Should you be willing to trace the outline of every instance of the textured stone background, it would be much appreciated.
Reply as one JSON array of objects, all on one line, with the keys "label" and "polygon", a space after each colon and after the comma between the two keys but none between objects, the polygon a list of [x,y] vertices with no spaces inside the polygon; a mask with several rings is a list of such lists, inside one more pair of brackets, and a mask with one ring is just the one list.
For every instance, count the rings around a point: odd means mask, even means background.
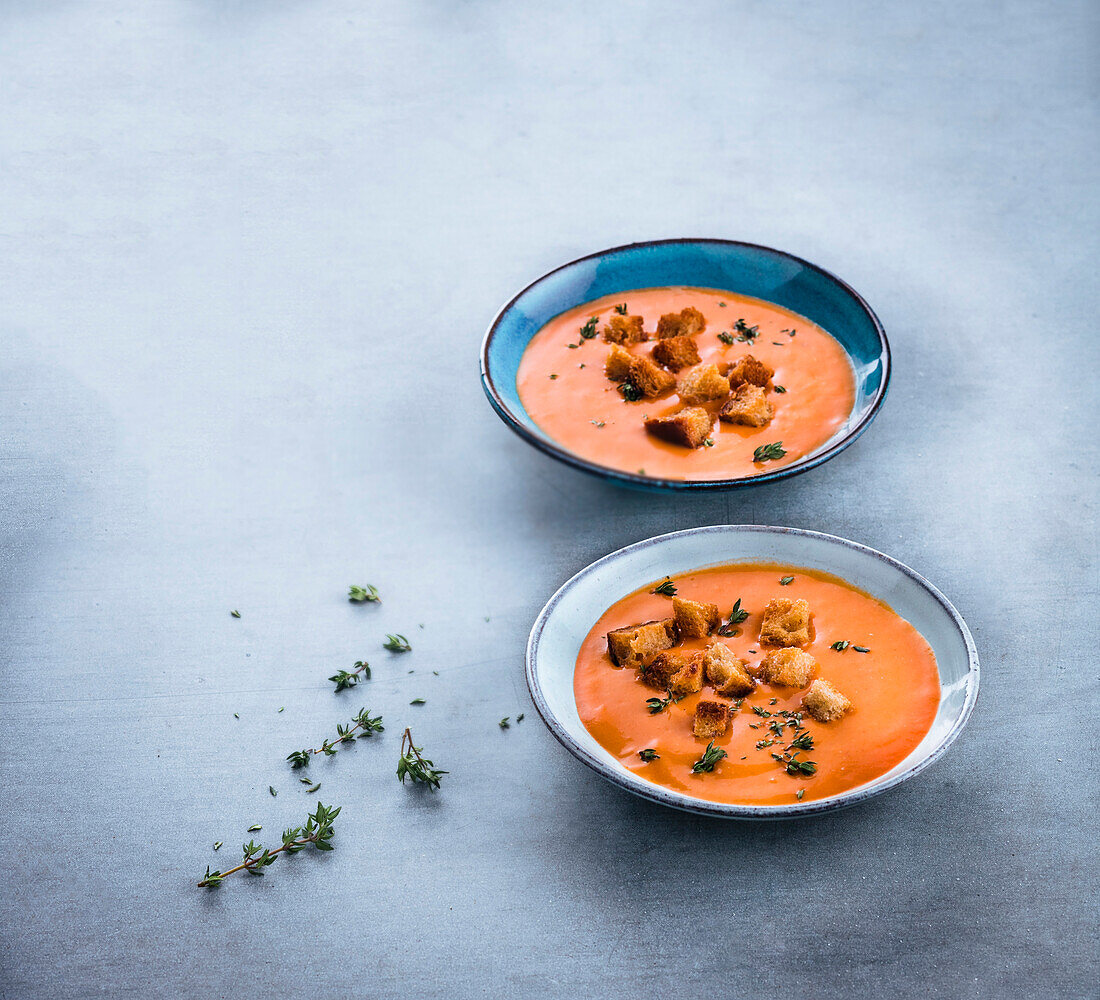
[{"label": "textured stone background", "polygon": [[[364,996],[828,997],[1075,997],[1095,995],[1097,976],[1096,352],[1099,8],[1086,2],[714,3],[181,2],[42,2],[0,11],[0,788],[0,995],[6,998]],[[616,547],[665,530],[726,521],[794,525],[834,532],[885,550],[933,579],[968,617],[983,659],[983,690],[970,726],[945,760],[889,796],[812,823],[741,826],[668,812],[613,790],[560,749],[532,712],[521,673],[525,636],[542,602],[571,573]],[[870,299],[892,338],[897,372],[883,412],[858,444],[808,476],[732,496],[674,499],[619,491],[553,463],[512,436],[490,411],[477,380],[477,345],[499,303],[541,271],[586,251],[638,239],[681,235],[736,237],[788,249],[838,272]],[[386,735],[313,766],[323,802],[343,805],[332,855],[304,854],[210,894],[193,887],[207,862],[229,866],[253,821],[272,839],[312,802],[282,761],[365,704],[386,716]],[[435,797],[400,788],[393,776],[401,727],[409,722],[449,778]],[[333,696],[326,675],[368,656],[376,677],[362,692]],[[346,585],[371,581],[385,593],[382,607],[349,606]],[[379,649],[385,631],[409,633],[415,652],[397,659]],[[496,720],[527,710],[526,721],[504,733]]]}]

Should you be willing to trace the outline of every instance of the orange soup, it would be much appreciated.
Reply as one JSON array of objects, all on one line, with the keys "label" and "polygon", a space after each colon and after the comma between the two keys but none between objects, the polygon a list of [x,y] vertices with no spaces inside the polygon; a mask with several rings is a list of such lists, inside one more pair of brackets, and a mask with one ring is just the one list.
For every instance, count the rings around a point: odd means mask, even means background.
[{"label": "orange soup", "polygon": [[[533,337],[522,358],[517,375],[517,389],[525,409],[544,432],[574,454],[604,466],[663,479],[696,480],[750,477],[790,464],[817,451],[841,428],[854,408],[854,375],[844,348],[822,328],[775,304],[722,291],[688,287],[661,287],[598,299],[556,316]],[[691,445],[667,439],[656,425],[647,429],[646,420],[673,416],[691,405],[682,398],[684,381],[693,371],[704,372],[713,364],[730,385],[697,402],[711,426]],[[610,379],[605,367],[615,347],[654,363],[658,390],[640,398],[621,371]],[[719,414],[727,402],[737,402],[738,378],[727,370],[748,354],[773,374],[760,379],[761,390],[745,387],[743,404],[764,416]],[[662,318],[685,310],[694,310],[700,321],[684,328],[692,342],[680,341],[687,355],[661,362],[661,340],[677,331],[666,327],[660,337]],[[643,341],[622,333],[636,321]]]},{"label": "orange soup", "polygon": [[[935,655],[921,634],[887,605],[837,577],[804,568],[756,564],[735,564],[686,573],[658,589],[659,580],[613,604],[600,618],[582,644],[575,669],[574,690],[580,718],[593,737],[629,770],[656,784],[708,801],[773,806],[825,798],[865,783],[889,771],[918,745],[930,728],[939,704],[940,688]],[[671,645],[651,667],[616,666],[609,652],[608,633],[618,628],[632,642],[629,625],[670,622]],[[706,655],[701,687],[692,692],[652,676],[663,661],[698,663]],[[748,682],[744,693],[719,695],[711,658],[743,661]],[[698,718],[708,721],[711,712],[729,715],[721,735],[694,736]],[[776,617],[776,608],[808,609],[804,636],[784,632],[799,616]],[[718,614],[703,626],[704,634],[682,639],[677,628],[689,631],[707,605],[717,605]],[[778,662],[796,662],[809,669],[795,679],[770,669]],[[652,644],[641,660],[654,657]],[[800,637],[808,641],[785,647]]]}]

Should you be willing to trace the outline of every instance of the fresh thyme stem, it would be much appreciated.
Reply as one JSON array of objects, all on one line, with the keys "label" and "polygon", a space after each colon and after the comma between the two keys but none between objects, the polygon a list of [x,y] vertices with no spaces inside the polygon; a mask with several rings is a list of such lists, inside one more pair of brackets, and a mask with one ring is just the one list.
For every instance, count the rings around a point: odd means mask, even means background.
[{"label": "fresh thyme stem", "polygon": [[359,738],[366,738],[384,730],[381,716],[371,718],[368,708],[362,708],[360,712],[347,726],[337,724],[337,737],[333,739],[325,739],[320,748],[297,750],[288,755],[287,759],[295,769],[308,766],[311,756],[321,754],[332,756],[337,753],[339,744],[352,742]]},{"label": "fresh thyme stem", "polygon": [[283,833],[281,846],[273,850],[263,848],[251,841],[243,846],[244,858],[242,863],[226,871],[213,871],[207,866],[204,877],[197,883],[198,887],[217,887],[231,874],[244,870],[256,876],[263,876],[262,869],[273,864],[280,853],[296,853],[312,844],[319,850],[326,851],[334,850],[330,842],[334,832],[334,821],[342,807],[325,807],[319,800],[313,813],[308,815],[305,826],[287,829]]}]

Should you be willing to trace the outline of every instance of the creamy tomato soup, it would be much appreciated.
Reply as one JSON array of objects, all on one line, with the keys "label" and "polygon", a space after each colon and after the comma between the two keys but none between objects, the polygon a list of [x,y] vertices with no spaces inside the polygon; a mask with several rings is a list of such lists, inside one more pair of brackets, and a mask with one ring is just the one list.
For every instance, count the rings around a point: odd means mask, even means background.
[{"label": "creamy tomato soup", "polygon": [[[688,287],[649,288],[598,299],[554,317],[531,339],[518,368],[517,386],[522,403],[536,424],[559,444],[580,457],[617,469],[664,479],[696,480],[750,477],[794,462],[820,449],[844,424],[854,404],[854,375],[843,347],[822,328],[775,304],[722,291]],[[650,395],[639,398],[625,369],[608,378],[607,365],[614,347],[651,362],[654,368],[638,375],[643,383],[656,379]],[[683,328],[692,343],[676,341],[684,353],[665,364],[657,345],[676,331],[666,325],[664,338],[658,335],[663,316],[678,314],[691,309],[698,320]],[[688,445],[645,421],[674,416],[688,408],[700,435]],[[738,404],[738,376],[727,371],[748,354],[770,374],[759,388],[745,386]],[[688,377],[700,383],[707,398],[688,404],[680,397]],[[721,410],[730,402],[744,408],[745,415],[718,418]],[[638,342],[628,330],[641,330],[645,339]]]},{"label": "creamy tomato soup", "polygon": [[[935,654],[919,632],[885,604],[837,577],[798,567],[737,563],[683,574],[654,592],[660,580],[618,601],[602,615],[582,644],[575,668],[574,689],[580,718],[593,737],[628,769],[656,784],[706,800],[757,805],[786,804],[829,797],[879,777],[905,758],[929,731],[938,707],[940,690]],[[715,686],[727,676],[706,667],[694,692],[690,667],[670,679],[662,665],[696,662],[716,643],[729,652],[710,649],[706,663],[743,661],[749,691],[730,681],[735,693],[719,694]],[[701,721],[703,730],[724,713],[729,717],[720,734],[695,736]],[[608,648],[610,640],[620,661],[638,654],[636,661],[617,667]],[[628,627],[654,622],[644,640]],[[704,632],[684,639],[677,630]]]}]

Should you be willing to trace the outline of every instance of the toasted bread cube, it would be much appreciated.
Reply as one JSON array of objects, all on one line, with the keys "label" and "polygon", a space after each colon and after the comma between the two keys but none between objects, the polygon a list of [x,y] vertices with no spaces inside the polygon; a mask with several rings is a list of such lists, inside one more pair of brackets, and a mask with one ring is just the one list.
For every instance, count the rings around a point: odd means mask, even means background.
[{"label": "toasted bread cube", "polygon": [[662,339],[687,335],[690,336],[704,331],[706,327],[706,320],[702,313],[694,307],[687,307],[679,313],[663,314],[658,322],[657,337]]},{"label": "toasted bread cube", "polygon": [[730,366],[726,372],[730,385],[734,387],[746,383],[756,385],[767,390],[772,388],[771,378],[774,374],[774,369],[756,359],[749,354],[744,356]]},{"label": "toasted bread cube", "polygon": [[835,721],[852,709],[852,703],[827,680],[815,679],[802,699],[802,707],[816,720],[823,723]]},{"label": "toasted bread cube", "polygon": [[681,639],[705,637],[719,625],[721,620],[717,605],[692,601],[673,596],[672,600],[674,620]]},{"label": "toasted bread cube", "polygon": [[704,651],[703,662],[706,680],[713,685],[717,693],[731,697],[741,697],[751,692],[755,686],[753,678],[746,672],[747,661],[736,656],[729,648],[719,641],[715,641]]},{"label": "toasted bread cube", "polygon": [[701,361],[696,342],[689,334],[658,340],[651,354],[656,361],[673,371],[677,372],[689,366],[697,364]]},{"label": "toasted bread cube", "polygon": [[634,356],[629,369],[628,379],[646,398],[652,398],[660,395],[672,389],[676,383],[675,376],[661,368],[648,357]]},{"label": "toasted bread cube", "polygon": [[674,620],[670,618],[659,621],[650,621],[638,625],[622,627],[611,631],[607,634],[608,650],[612,660],[617,666],[639,668],[650,662],[662,651],[671,648],[676,637]]},{"label": "toasted bread cube", "polygon": [[629,351],[617,344],[613,344],[605,363],[605,373],[608,379],[615,382],[622,382],[628,380],[630,373],[630,368],[635,356]]},{"label": "toasted bread cube", "polygon": [[643,318],[639,316],[614,314],[609,318],[608,323],[603,330],[603,337],[606,342],[624,345],[630,345],[642,342],[648,339],[643,327]]},{"label": "toasted bread cube", "polygon": [[703,407],[687,407],[669,416],[649,418],[645,422],[645,427],[648,432],[663,440],[690,448],[697,448],[703,445],[710,435],[714,422],[714,417]]},{"label": "toasted bread cube", "polygon": [[800,649],[792,647],[770,651],[761,663],[761,675],[765,681],[774,685],[801,688],[807,685],[817,665],[814,657]]},{"label": "toasted bread cube", "polygon": [[765,644],[775,646],[804,646],[811,641],[810,625],[811,615],[808,603],[802,599],[793,600],[784,598],[770,600],[764,611],[760,635],[760,641]]},{"label": "toasted bread cube", "polygon": [[729,394],[730,388],[728,380],[721,375],[716,364],[700,364],[690,369],[679,378],[676,391],[685,404],[693,405],[725,397]]},{"label": "toasted bread cube", "polygon": [[745,382],[738,386],[731,397],[718,413],[719,419],[731,423],[757,427],[765,426],[773,417],[773,408],[766,398],[764,389],[754,384]]},{"label": "toasted bread cube", "polygon": [[670,688],[675,677],[690,664],[693,655],[678,649],[669,649],[659,653],[648,663],[639,668],[639,678],[646,684],[659,690],[666,690]]},{"label": "toasted bread cube", "polygon": [[697,737],[710,739],[724,735],[729,725],[730,719],[730,713],[729,706],[724,703],[710,700],[700,700],[696,707],[693,722],[693,734]]},{"label": "toasted bread cube", "polygon": [[704,677],[702,652],[696,652],[689,656],[688,660],[680,670],[671,678],[668,689],[672,695],[678,698],[701,690]]}]

